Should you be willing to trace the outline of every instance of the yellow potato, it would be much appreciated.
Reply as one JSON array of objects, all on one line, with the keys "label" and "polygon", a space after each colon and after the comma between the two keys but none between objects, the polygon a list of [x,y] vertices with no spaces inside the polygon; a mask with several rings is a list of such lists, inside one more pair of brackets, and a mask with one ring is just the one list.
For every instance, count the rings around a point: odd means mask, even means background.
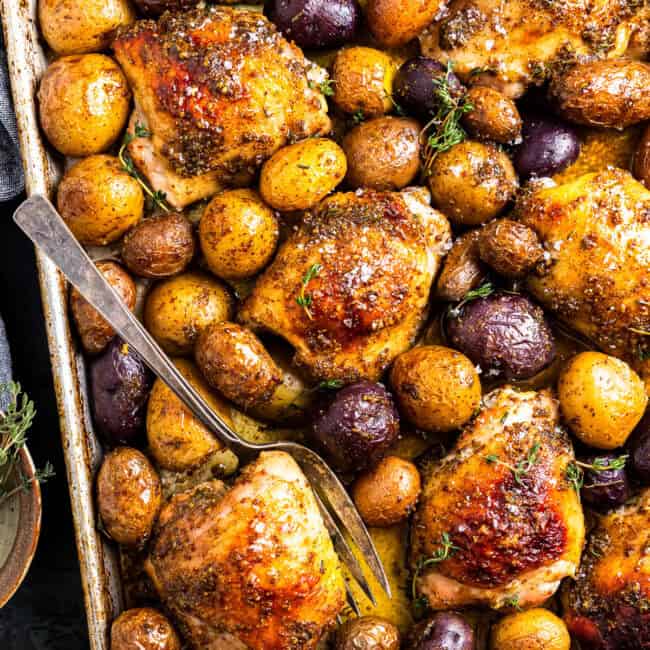
[{"label": "yellow potato", "polygon": [[58,188],[57,202],[58,210],[77,239],[84,245],[105,245],[115,241],[142,219],[144,208],[144,196],[138,182],[126,172],[116,157],[105,155],[95,155],[81,160],[66,172]]},{"label": "yellow potato", "polygon": [[558,382],[558,393],[562,415],[574,434],[584,443],[600,449],[614,449],[624,444],[627,438],[643,415],[648,401],[643,381],[623,360],[598,352],[588,351],[579,354],[572,358],[562,372]]},{"label": "yellow potato", "polygon": [[333,66],[332,74],[334,90],[333,102],[342,110],[351,114],[359,113],[366,118],[380,116],[391,111],[393,107],[391,98],[393,81],[396,70],[395,64],[388,54],[373,48],[356,46],[340,50],[337,54]]},{"label": "yellow potato", "polygon": [[124,611],[111,625],[111,643],[110,650],[180,650],[181,642],[170,621],[157,610],[149,608],[138,608]]},{"label": "yellow potato", "polygon": [[562,620],[546,609],[537,608],[509,615],[498,621],[491,631],[490,650],[570,650],[571,640],[566,626]]},{"label": "yellow potato", "polygon": [[74,157],[81,157],[106,151],[119,137],[126,124],[130,107],[131,93],[122,70],[114,60],[102,54],[87,54],[62,57],[50,65],[42,79],[38,95],[40,122],[49,142],[62,154]]},{"label": "yellow potato", "polygon": [[396,47],[404,45],[413,39],[430,24],[447,3],[443,0],[368,0],[366,13],[370,30],[377,40],[385,47]]},{"label": "yellow potato", "polygon": [[144,311],[144,321],[147,328],[164,350],[170,355],[181,356],[190,354],[201,331],[211,323],[229,320],[233,314],[233,300],[227,289],[220,281],[202,272],[187,272],[157,284],[149,294],[146,301]]},{"label": "yellow potato", "polygon": [[334,141],[323,138],[310,138],[280,149],[262,167],[260,182],[260,194],[266,203],[277,210],[284,211],[305,210],[314,206],[335,188],[343,179],[347,171],[347,164],[344,152]]},{"label": "yellow potato", "polygon": [[390,380],[402,412],[415,426],[426,431],[444,432],[453,430],[468,422],[480,404],[481,396],[481,384],[475,367],[467,357],[459,352],[450,348],[435,345],[417,347],[400,355],[394,363],[390,376]]},{"label": "yellow potato", "polygon": [[103,50],[108,48],[118,28],[128,25],[136,20],[136,16],[128,0],[39,0],[39,18],[41,30],[49,46],[59,55],[80,54]]},{"label": "yellow potato", "polygon": [[260,272],[270,261],[275,251],[279,234],[278,222],[272,210],[265,204],[253,189],[237,189],[223,192],[212,199],[202,216],[199,226],[199,236],[201,248],[210,269],[214,274],[222,278],[235,280],[250,277]]},{"label": "yellow potato", "polygon": [[[149,450],[160,467],[174,471],[185,471],[195,468],[203,462],[212,454],[222,448],[221,444],[161,379],[156,379],[148,401],[146,427]],[[175,359],[174,363],[181,373],[217,413],[232,427],[230,408],[208,385],[194,364],[187,359]]]}]

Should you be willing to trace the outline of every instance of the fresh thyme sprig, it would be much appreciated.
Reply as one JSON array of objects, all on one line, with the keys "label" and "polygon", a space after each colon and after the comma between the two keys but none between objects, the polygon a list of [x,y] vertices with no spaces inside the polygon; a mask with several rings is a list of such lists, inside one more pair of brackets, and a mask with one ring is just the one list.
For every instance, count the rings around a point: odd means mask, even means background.
[{"label": "fresh thyme sprig", "polygon": [[565,477],[571,484],[574,490],[579,493],[584,484],[584,468],[596,472],[601,472],[611,470],[619,470],[624,469],[629,455],[622,455],[610,460],[603,458],[597,458],[591,463],[586,463],[576,460],[568,464],[565,473]]},{"label": "fresh thyme sprig", "polygon": [[137,170],[133,161],[126,150],[128,146],[136,137],[150,138],[151,134],[146,127],[137,122],[134,129],[134,136],[127,132],[124,136],[121,146],[118,153],[118,157],[125,171],[137,181],[143,190],[150,198],[153,202],[166,212],[170,212],[170,208],[166,205],[166,194],[159,190],[153,191],[140,175]]},{"label": "fresh thyme sprig", "polygon": [[486,282],[475,289],[468,291],[460,302],[454,305],[451,305],[448,309],[448,315],[454,318],[458,316],[463,306],[472,301],[481,298],[487,297],[495,292],[495,288],[491,282]]},{"label": "fresh thyme sprig", "polygon": [[360,109],[353,114],[351,119],[354,125],[358,125],[365,121],[365,116],[364,112]]},{"label": "fresh thyme sprig", "polygon": [[520,604],[520,598],[518,594],[513,594],[512,596],[502,601],[501,606],[504,607],[510,607],[515,609],[518,611],[522,611]]},{"label": "fresh thyme sprig", "polygon": [[539,443],[535,443],[530,448],[525,458],[521,460],[514,466],[504,461],[500,460],[499,456],[495,454],[491,454],[484,456],[484,460],[489,464],[498,464],[503,466],[511,471],[516,482],[520,485],[524,485],[524,477],[529,473],[532,468],[539,460],[539,453],[541,446]]},{"label": "fresh thyme sprig", "polygon": [[311,321],[313,318],[311,311],[311,307],[313,303],[313,296],[304,291],[311,280],[318,276],[323,266],[319,264],[313,264],[302,279],[300,292],[296,299],[297,304],[304,309],[306,314]]},{"label": "fresh thyme sprig", "polygon": [[418,560],[412,581],[411,590],[412,599],[415,603],[418,599],[417,594],[417,581],[422,571],[428,567],[446,560],[456,551],[461,549],[452,543],[450,536],[447,532],[443,532],[440,541],[440,547],[429,557],[423,557]]},{"label": "fresh thyme sprig", "polygon": [[318,390],[338,390],[344,386],[343,381],[335,379],[333,380],[329,380],[323,381],[318,384],[316,388]]},{"label": "fresh thyme sprig", "polygon": [[422,134],[425,139],[423,168],[425,173],[429,173],[437,155],[450,149],[466,139],[466,133],[460,124],[463,115],[473,110],[473,106],[469,101],[466,93],[457,95],[452,92],[451,85],[451,76],[453,72],[453,63],[449,60],[445,74],[441,77],[433,79],[435,95],[439,105],[437,112],[427,125],[423,128]]},{"label": "fresh thyme sprig", "polygon": [[[48,462],[42,470],[36,470],[34,477],[26,477],[20,471],[20,462],[19,458],[20,450],[25,446],[27,433],[33,422],[36,413],[33,402],[23,393],[18,383],[11,382],[0,387],[0,392],[9,393],[10,397],[9,403],[5,411],[0,417],[0,504],[4,503],[20,491],[28,491],[34,482],[45,482],[54,475],[53,466]],[[10,487],[11,477],[17,477],[18,485]]]}]

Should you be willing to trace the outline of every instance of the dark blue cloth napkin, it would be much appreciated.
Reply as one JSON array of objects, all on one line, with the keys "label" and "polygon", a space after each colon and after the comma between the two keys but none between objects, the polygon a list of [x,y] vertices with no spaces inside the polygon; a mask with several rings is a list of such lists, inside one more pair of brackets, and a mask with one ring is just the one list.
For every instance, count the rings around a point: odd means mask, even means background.
[{"label": "dark blue cloth napkin", "polygon": [[12,199],[19,195],[24,190],[24,179],[18,143],[16,122],[12,103],[6,57],[0,29],[0,202]]}]

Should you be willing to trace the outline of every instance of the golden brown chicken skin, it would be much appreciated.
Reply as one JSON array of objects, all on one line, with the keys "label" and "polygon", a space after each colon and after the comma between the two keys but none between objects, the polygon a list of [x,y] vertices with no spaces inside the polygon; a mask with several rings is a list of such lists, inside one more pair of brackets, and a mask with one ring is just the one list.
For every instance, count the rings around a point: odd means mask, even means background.
[{"label": "golden brown chicken skin", "polygon": [[603,351],[623,358],[645,371],[640,362],[650,351],[650,261],[650,192],[626,171],[612,168],[604,171],[586,175],[561,186],[532,187],[522,197],[515,211],[521,221],[536,231],[546,250],[546,260],[528,280],[528,289],[544,306],[554,312],[570,326],[595,342]]},{"label": "golden brown chicken skin", "polygon": [[157,21],[139,21],[114,41],[114,50],[134,92],[138,121],[151,132],[151,137],[138,137],[128,146],[131,155],[156,190],[164,190],[173,206],[180,207],[214,193],[224,184],[248,179],[259,165],[279,148],[293,141],[331,130],[326,101],[317,89],[310,88],[308,74],[318,69],[306,60],[299,49],[285,40],[261,13],[224,7],[212,7],[179,13],[167,13]]},{"label": "golden brown chicken skin", "polygon": [[[434,609],[448,609],[472,605],[486,605],[497,609],[515,601],[521,607],[539,605],[553,594],[564,577],[574,575],[578,565],[584,537],[584,522],[578,496],[570,487],[565,477],[567,467],[574,457],[567,435],[559,428],[558,406],[547,392],[517,392],[507,387],[486,395],[484,409],[462,433],[455,448],[435,468],[427,479],[412,528],[412,562],[417,571],[416,587]],[[451,545],[445,552],[445,538]]]},{"label": "golden brown chicken skin", "polygon": [[452,0],[447,16],[441,21],[434,24],[420,36],[423,54],[438,60],[455,62],[455,70],[464,81],[472,81],[492,85],[517,98],[532,84],[542,84],[553,67],[576,58],[622,55],[636,27],[635,19],[644,4],[637,0]]},{"label": "golden brown chicken skin", "polygon": [[450,240],[450,226],[443,215],[428,206],[428,192],[422,188],[398,193],[369,191],[331,195],[307,215],[280,249],[273,263],[258,280],[252,293],[239,313],[240,321],[254,328],[268,330],[285,338],[296,350],[295,360],[317,380],[338,379],[349,383],[362,378],[376,381],[396,356],[411,347],[425,316],[431,285]]},{"label": "golden brown chicken skin", "polygon": [[162,509],[146,567],[165,605],[177,620],[184,635],[196,650],[305,650],[315,648],[344,605],[345,593],[339,562],[308,483],[293,459],[284,452],[266,452],[244,470],[229,490],[219,481],[209,481],[173,497]]},{"label": "golden brown chicken skin", "polygon": [[646,489],[635,502],[618,511],[603,517],[591,535],[575,582],[569,583],[563,595],[565,610],[564,618],[570,631],[585,650],[643,650],[650,647],[650,490]]}]

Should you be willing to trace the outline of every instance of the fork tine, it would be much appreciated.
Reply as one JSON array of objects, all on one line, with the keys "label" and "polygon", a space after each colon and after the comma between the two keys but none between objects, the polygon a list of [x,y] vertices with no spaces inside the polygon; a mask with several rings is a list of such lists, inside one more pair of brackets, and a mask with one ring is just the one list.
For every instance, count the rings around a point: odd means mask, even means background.
[{"label": "fork tine", "polygon": [[361,617],[361,612],[357,602],[347,581],[343,581],[345,582],[346,595],[346,599],[349,605],[358,617]]},{"label": "fork tine", "polygon": [[392,598],[390,586],[382,564],[372,540],[357,510],[342,484],[332,471],[319,456],[307,448],[299,445],[289,445],[285,447],[299,463],[310,483],[318,488],[324,498],[324,505],[333,511],[340,528],[348,534],[350,538],[359,549],[373,574],[388,597]]},{"label": "fork tine", "polygon": [[[364,575],[361,567],[344,537],[339,530],[334,520],[322,501],[317,492],[317,488],[313,487],[314,495],[336,551],[339,556],[370,601],[376,606],[377,603]],[[346,589],[348,592],[348,600],[354,600],[354,596],[350,591],[346,581]],[[355,601],[353,608],[358,614],[358,606]]]}]

